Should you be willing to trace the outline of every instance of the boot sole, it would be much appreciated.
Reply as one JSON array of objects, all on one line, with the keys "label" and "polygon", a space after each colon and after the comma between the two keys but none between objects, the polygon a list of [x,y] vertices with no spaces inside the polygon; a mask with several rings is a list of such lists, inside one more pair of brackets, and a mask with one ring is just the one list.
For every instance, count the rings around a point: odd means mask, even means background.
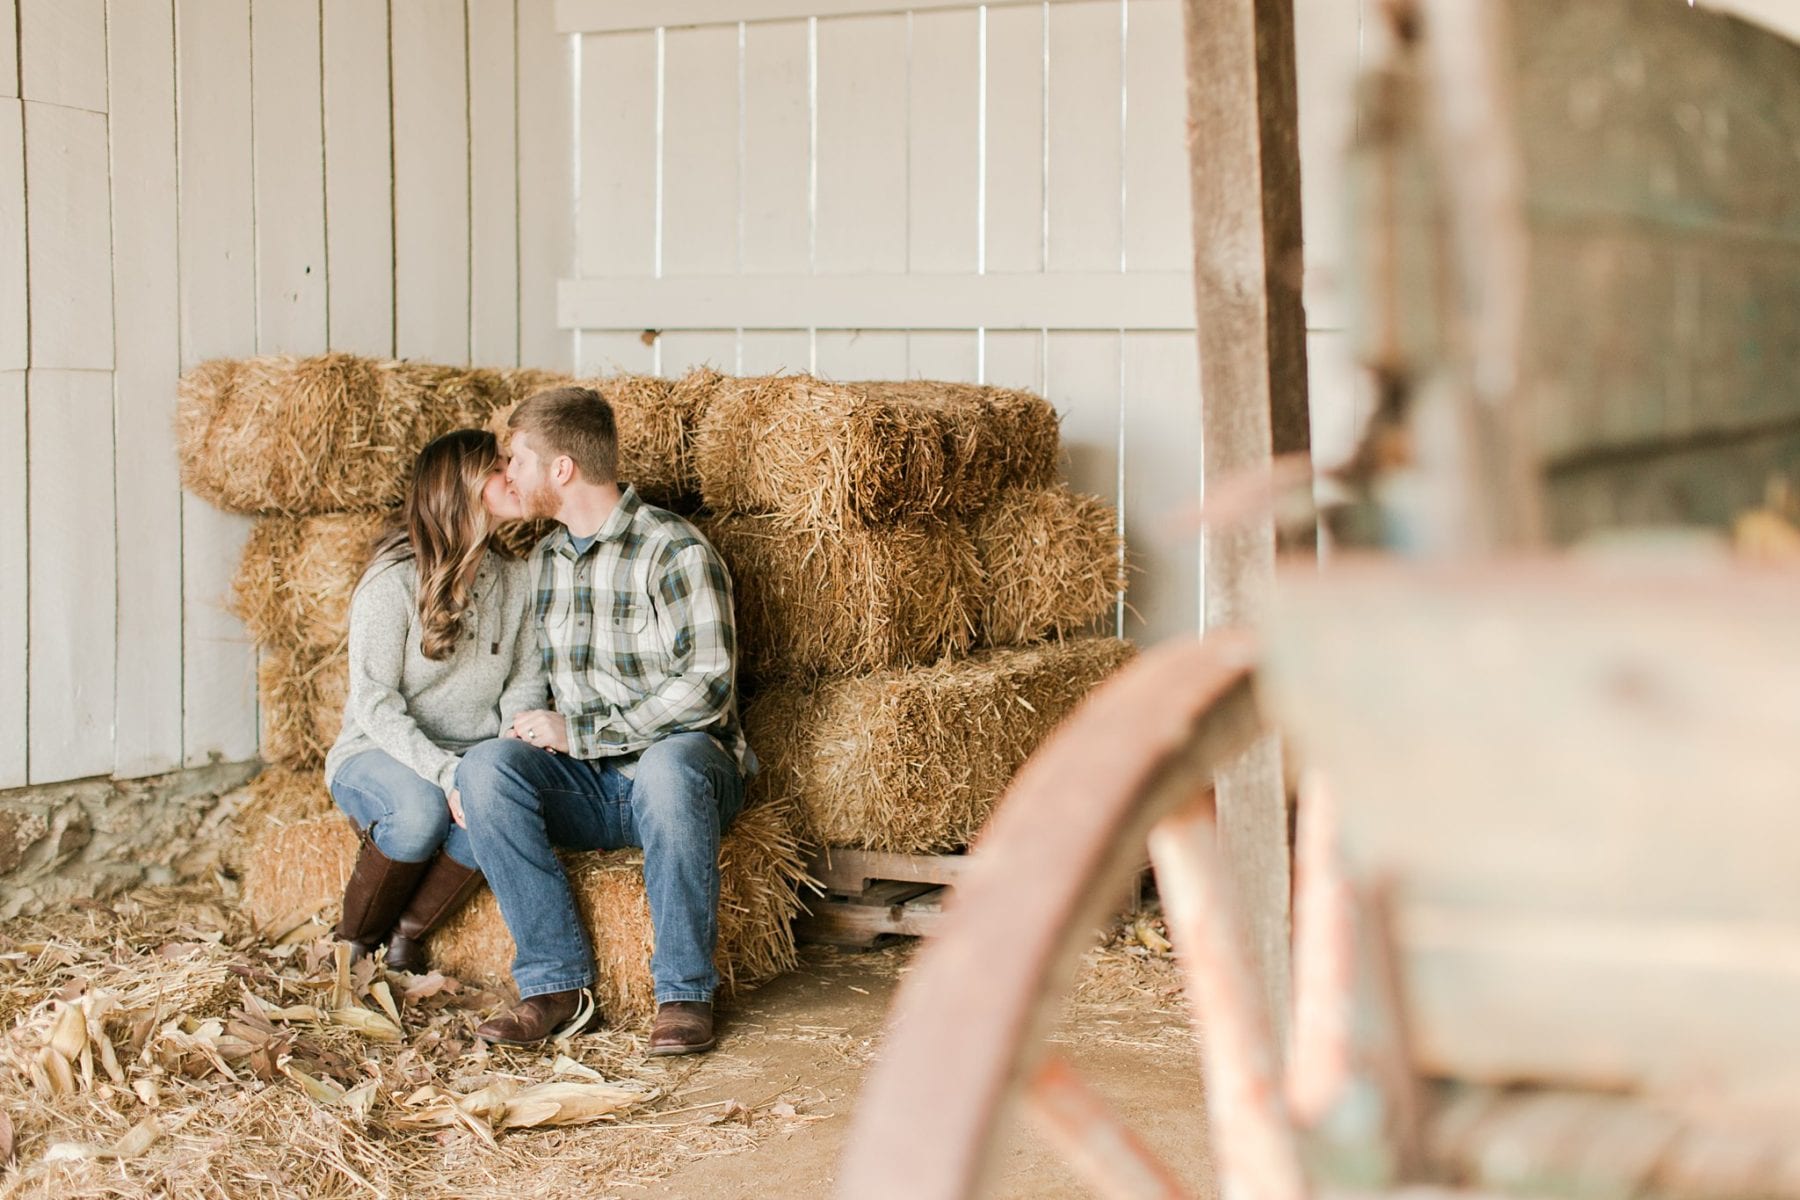
[{"label": "boot sole", "polygon": [[672,1056],[709,1052],[715,1048],[717,1039],[715,1038],[702,1044],[684,1045],[670,1045],[651,1047],[646,1054],[653,1057]]}]

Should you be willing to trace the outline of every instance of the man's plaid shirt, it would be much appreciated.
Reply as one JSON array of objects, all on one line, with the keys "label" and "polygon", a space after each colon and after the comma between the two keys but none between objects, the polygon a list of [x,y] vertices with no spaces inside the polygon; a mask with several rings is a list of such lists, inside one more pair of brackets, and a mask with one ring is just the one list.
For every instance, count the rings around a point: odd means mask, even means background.
[{"label": "man's plaid shirt", "polygon": [[629,775],[636,755],[661,738],[678,732],[705,731],[733,755],[746,776],[757,769],[739,722],[735,690],[735,634],[730,575],[716,551],[692,525],[676,515],[643,503],[629,486],[585,553],[578,554],[566,528],[540,541],[532,556],[537,635],[558,711],[565,717],[571,755],[578,759],[625,758],[616,765]]}]

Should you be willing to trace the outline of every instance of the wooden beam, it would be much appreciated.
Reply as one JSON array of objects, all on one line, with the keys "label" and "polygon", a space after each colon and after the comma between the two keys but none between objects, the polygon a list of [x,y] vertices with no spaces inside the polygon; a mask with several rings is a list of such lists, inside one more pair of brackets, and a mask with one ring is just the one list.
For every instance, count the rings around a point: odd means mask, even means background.
[{"label": "wooden beam", "polygon": [[1192,288],[1185,271],[950,274],[741,275],[589,278],[562,281],[559,291],[559,325],[566,329],[606,330],[759,328],[764,329],[843,329],[1188,330],[1194,328]]},{"label": "wooden beam", "polygon": [[[1268,470],[1272,455],[1308,452],[1310,443],[1302,269],[1293,0],[1185,0],[1191,190],[1194,213],[1195,283],[1203,408],[1203,481]],[[1285,790],[1278,741],[1270,735],[1217,778],[1219,832],[1255,965],[1263,980],[1273,1029],[1285,1032],[1289,1005],[1289,855]],[[1256,623],[1272,590],[1276,543],[1272,520],[1262,518],[1228,529],[1209,529],[1203,538],[1204,624],[1208,630]]]}]

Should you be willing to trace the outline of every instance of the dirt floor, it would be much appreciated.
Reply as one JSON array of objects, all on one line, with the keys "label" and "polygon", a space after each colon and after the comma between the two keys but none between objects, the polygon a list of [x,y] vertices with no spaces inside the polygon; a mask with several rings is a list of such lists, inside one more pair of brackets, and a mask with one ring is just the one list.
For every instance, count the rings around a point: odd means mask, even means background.
[{"label": "dirt floor", "polygon": [[[739,999],[721,1013],[721,1047],[709,1056],[645,1059],[641,1029],[612,1029],[529,1052],[486,1049],[468,1035],[504,999],[435,977],[385,976],[366,963],[352,971],[320,929],[273,946],[244,926],[227,882],[216,888],[157,889],[0,927],[0,1197],[602,1196],[711,1198],[828,1195],[861,1083],[879,1048],[886,1011],[909,966],[912,944],[861,953],[808,946],[798,969]],[[1199,1195],[1211,1195],[1199,1069],[1181,1005],[1178,974],[1153,919],[1118,923],[1085,960],[1054,1037],[1062,1053]],[[1056,1197],[1088,1194],[1030,1129],[1016,1121],[1008,1132],[993,1196]]]}]

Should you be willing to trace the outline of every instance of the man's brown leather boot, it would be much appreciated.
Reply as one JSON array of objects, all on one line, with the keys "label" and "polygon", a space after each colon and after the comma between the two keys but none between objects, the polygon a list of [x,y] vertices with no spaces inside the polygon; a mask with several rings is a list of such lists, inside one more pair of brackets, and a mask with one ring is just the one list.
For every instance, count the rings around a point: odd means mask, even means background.
[{"label": "man's brown leather boot", "polygon": [[712,1006],[709,1002],[671,1001],[659,1005],[650,1037],[648,1054],[652,1056],[678,1055],[704,1052],[713,1049],[716,1044]]},{"label": "man's brown leather boot", "polygon": [[595,1014],[582,989],[577,989],[534,996],[521,1001],[505,1014],[487,1021],[476,1029],[476,1035],[484,1041],[512,1045],[531,1045],[541,1042],[577,1020],[585,1007],[589,1013],[570,1033],[583,1032]]},{"label": "man's brown leather boot", "polygon": [[366,829],[362,834],[358,856],[345,889],[342,916],[336,932],[337,938],[351,943],[353,959],[358,959],[369,953],[385,939],[402,909],[412,897],[429,863],[423,862],[402,862],[389,859],[379,849]]},{"label": "man's brown leather boot", "polygon": [[477,891],[484,881],[479,869],[464,866],[446,854],[440,853],[432,862],[411,899],[393,926],[385,958],[386,965],[392,969],[421,974],[428,968],[423,940]]}]

